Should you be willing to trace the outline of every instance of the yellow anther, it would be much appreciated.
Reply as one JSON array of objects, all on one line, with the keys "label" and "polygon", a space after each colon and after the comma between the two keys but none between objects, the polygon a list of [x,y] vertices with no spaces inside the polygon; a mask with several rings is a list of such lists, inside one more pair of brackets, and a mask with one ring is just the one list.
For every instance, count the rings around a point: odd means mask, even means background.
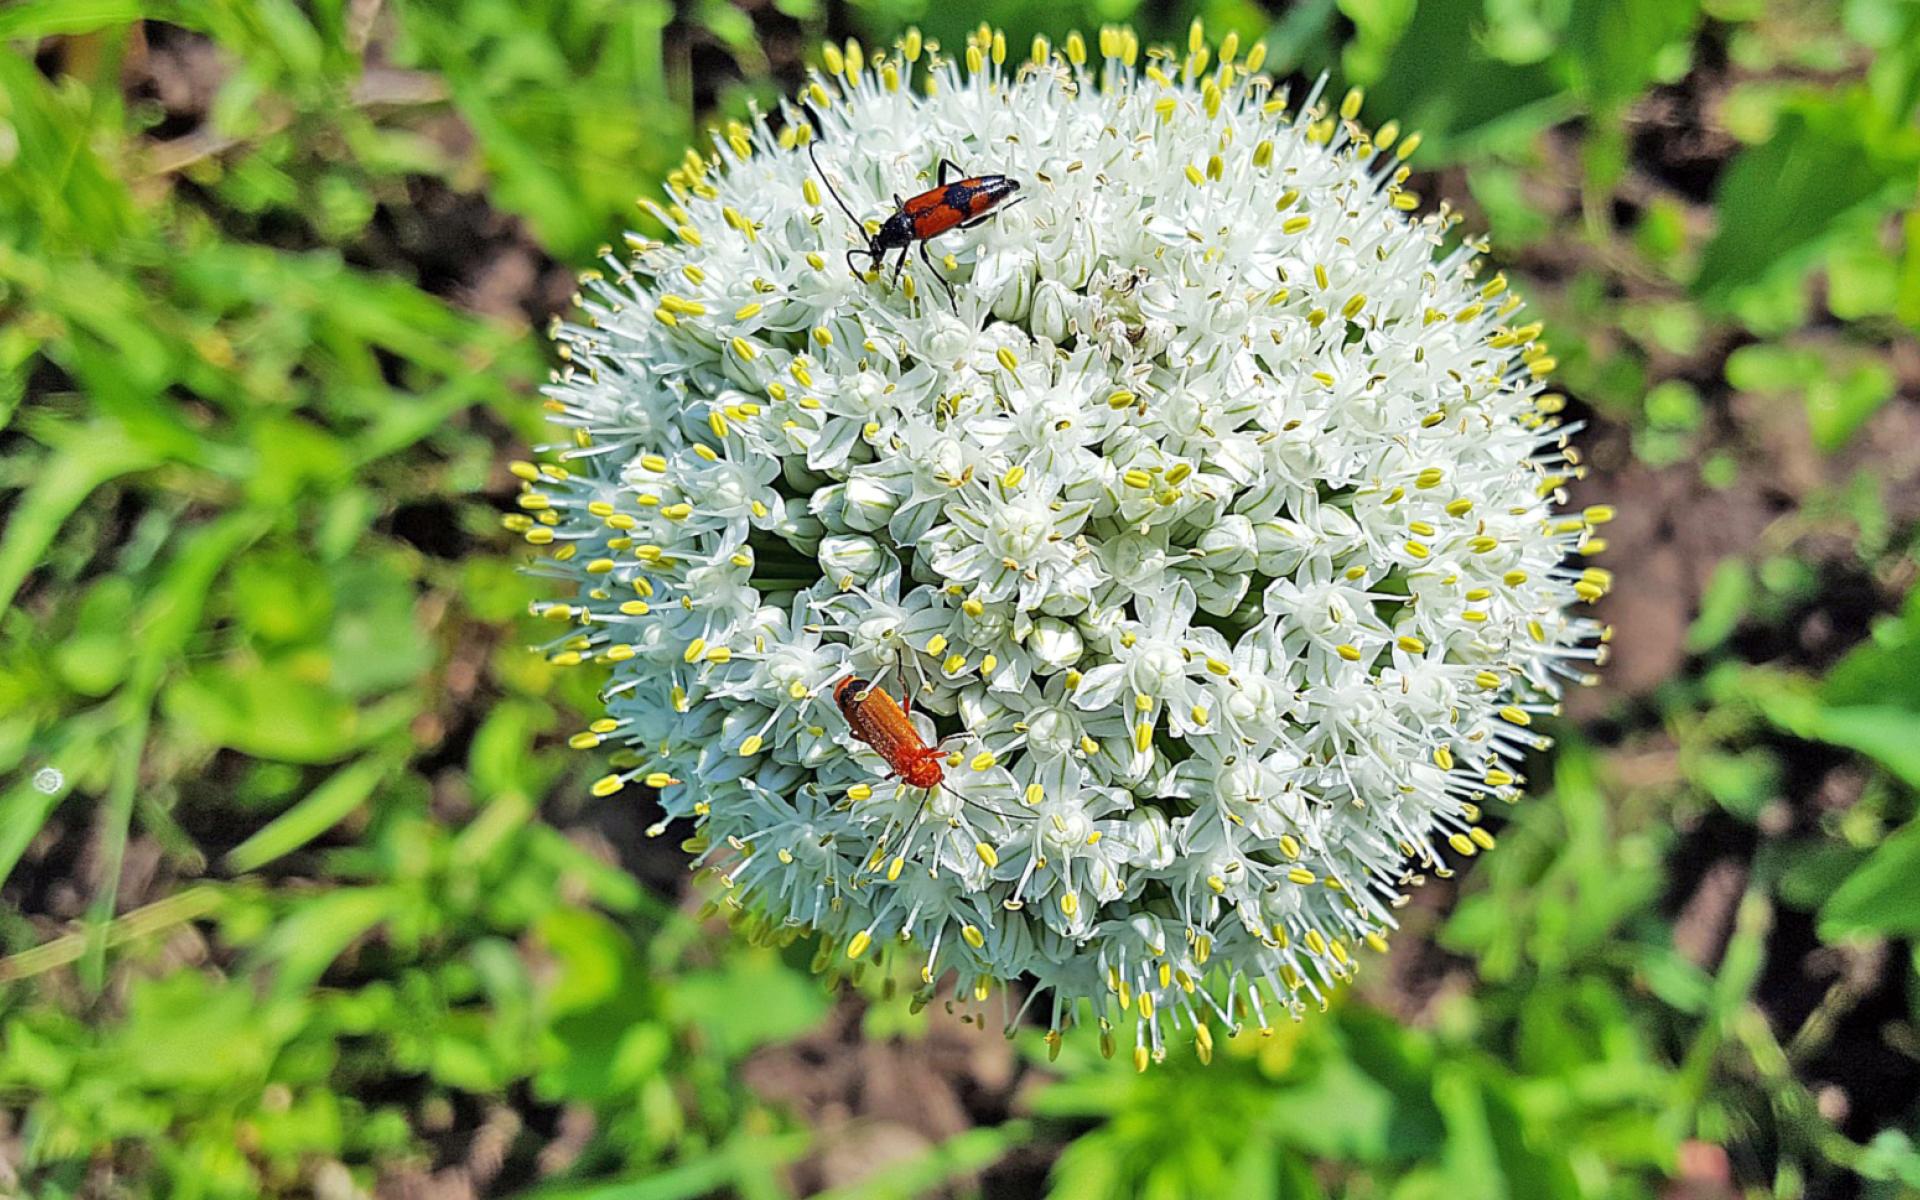
[{"label": "yellow anther", "polygon": [[976,853],[982,862],[990,869],[995,868],[999,865],[999,859],[996,849],[986,842],[982,841],[976,843],[975,848]]},{"label": "yellow anther", "polygon": [[668,293],[661,296],[658,301],[659,309],[672,314],[691,316],[705,316],[709,309],[703,304],[675,294]]},{"label": "yellow anther", "polygon": [[1349,644],[1340,644],[1335,647],[1336,654],[1343,660],[1351,662],[1359,662],[1363,656],[1362,651],[1356,646]]},{"label": "yellow anther", "polygon": [[626,782],[620,775],[607,775],[595,781],[590,788],[591,794],[597,797],[604,797],[609,796],[621,790]]}]

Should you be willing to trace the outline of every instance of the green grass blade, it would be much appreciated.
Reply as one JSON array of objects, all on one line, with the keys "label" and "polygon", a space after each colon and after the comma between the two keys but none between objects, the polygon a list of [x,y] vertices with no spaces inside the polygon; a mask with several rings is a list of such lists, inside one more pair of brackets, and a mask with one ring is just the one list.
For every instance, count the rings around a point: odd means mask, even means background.
[{"label": "green grass blade", "polygon": [[319,837],[365,802],[379,783],[400,764],[397,755],[375,753],[337,771],[297,803],[228,853],[224,864],[235,873],[251,871],[295,851]]}]

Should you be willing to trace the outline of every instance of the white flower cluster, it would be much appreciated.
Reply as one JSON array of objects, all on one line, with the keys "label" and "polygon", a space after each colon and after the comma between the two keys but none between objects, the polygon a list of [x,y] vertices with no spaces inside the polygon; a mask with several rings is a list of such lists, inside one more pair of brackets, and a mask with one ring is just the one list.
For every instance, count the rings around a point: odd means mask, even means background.
[{"label": "white flower cluster", "polygon": [[[955,62],[912,33],[890,54],[838,48],[779,122],[731,127],[672,176],[666,244],[639,238],[587,280],[583,322],[556,329],[567,367],[548,390],[548,409],[571,436],[555,466],[515,465],[527,485],[509,525],[552,552],[546,571],[578,591],[539,610],[564,627],[547,649],[557,663],[609,663],[606,713],[575,745],[618,744],[602,796],[639,780],[694,831],[690,844],[752,933],[823,935],[822,965],[913,959],[926,986],[978,998],[1021,978],[1055,1030],[1086,1019],[1127,1034],[1142,1066],[1182,1029],[1210,1054],[1212,1032],[1300,1011],[1354,971],[1358,946],[1382,949],[1403,891],[1440,860],[1490,846],[1478,805],[1515,796],[1518,758],[1542,743],[1529,724],[1604,653],[1602,628],[1567,611],[1606,589],[1605,572],[1565,564],[1598,548],[1606,510],[1554,511],[1577,462],[1542,385],[1553,363],[1502,277],[1476,280],[1478,246],[1402,189],[1416,137],[1359,125],[1360,96],[1290,102],[1231,36],[1215,50],[1196,29],[1187,50],[1146,49],[1124,28],[1010,61],[1003,36],[983,28]],[[940,160],[1020,181],[1019,200],[931,242],[935,280],[918,258],[856,278],[845,261],[904,197],[932,189]],[[908,787],[893,771],[917,742],[945,750],[938,787]],[[887,738],[856,732],[841,704],[909,704]],[[827,188],[872,223],[856,231]]]}]

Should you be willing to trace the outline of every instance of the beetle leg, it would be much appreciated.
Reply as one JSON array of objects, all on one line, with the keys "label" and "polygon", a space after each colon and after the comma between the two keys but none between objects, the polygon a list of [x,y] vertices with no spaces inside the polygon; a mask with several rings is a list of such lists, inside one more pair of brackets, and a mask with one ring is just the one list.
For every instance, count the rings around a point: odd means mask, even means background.
[{"label": "beetle leg", "polygon": [[[893,286],[897,287],[904,268],[904,263],[909,251],[909,246],[902,246],[899,257],[896,263],[892,281]],[[920,243],[922,247],[924,252],[924,243]]]},{"label": "beetle leg", "polygon": [[957,299],[951,285],[938,270],[933,262],[927,249],[926,243],[923,241],[919,243],[920,254],[930,273],[940,282],[947,292],[953,310],[957,316]]},{"label": "beetle leg", "polygon": [[855,263],[855,257],[860,254],[868,252],[856,249],[846,251],[846,260],[853,275],[858,279],[864,278],[864,274]]},{"label": "beetle leg", "polygon": [[959,168],[943,156],[939,161],[938,166],[937,186],[943,186],[947,185],[949,173],[959,173]]},{"label": "beetle leg", "polygon": [[882,841],[882,850],[879,856],[880,864],[873,869],[883,872],[886,868],[886,859],[901,854],[911,843],[915,829],[930,803],[932,793],[932,789],[925,789],[923,793],[922,799],[912,818],[903,824],[900,829],[900,841],[889,850],[886,844],[892,840],[893,834],[885,834]]}]

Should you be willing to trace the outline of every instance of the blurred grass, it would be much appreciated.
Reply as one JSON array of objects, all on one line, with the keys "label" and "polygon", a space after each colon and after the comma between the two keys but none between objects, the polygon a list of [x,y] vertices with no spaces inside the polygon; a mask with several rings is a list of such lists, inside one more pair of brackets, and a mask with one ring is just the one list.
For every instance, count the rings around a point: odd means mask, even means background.
[{"label": "blurred grass", "polygon": [[[1920,2],[1762,4],[1754,0],[1307,0],[1275,14],[1240,0],[1186,6],[868,3],[446,0],[15,0],[0,19],[0,831],[0,1185],[34,1197],[474,1194],[567,1197],[785,1196],[813,1181],[848,1196],[1047,1194],[1528,1197],[1918,1195],[1920,601],[1911,590],[1920,481],[1911,453],[1920,321]],[[891,36],[910,21],[950,40],[984,16],[1016,38],[1129,17],[1170,38],[1194,15],[1271,43],[1275,61],[1369,86],[1366,116],[1422,128],[1422,190],[1462,208],[1553,331],[1566,390],[1594,421],[1595,499],[1688,498],[1618,546],[1622,662],[1502,832],[1502,849],[1408,910],[1415,938],[1324,1018],[1236,1040],[1205,1070],[1182,1051],[1144,1077],[1071,1040],[1057,1065],[1020,1040],[1021,1118],[975,1098],[966,1128],[849,1175],[828,1168],[848,1130],[765,1095],[742,1064],[896,1050],[926,1089],[995,1090],[932,1067],[941,1026],[880,1001],[855,1046],[806,972],[806,950],[749,950],[694,923],[676,855],[639,844],[646,814],[584,795],[592,757],[565,749],[594,686],[528,655],[530,582],[496,531],[509,456],[540,440],[541,324],[705,124],[780,93],[827,29]]]}]

